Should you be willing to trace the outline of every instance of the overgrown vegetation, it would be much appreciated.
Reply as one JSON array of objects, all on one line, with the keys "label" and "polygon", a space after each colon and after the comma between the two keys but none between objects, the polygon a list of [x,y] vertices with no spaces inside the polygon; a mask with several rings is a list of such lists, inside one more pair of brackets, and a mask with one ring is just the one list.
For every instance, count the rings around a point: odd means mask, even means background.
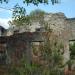
[{"label": "overgrown vegetation", "polygon": [[[33,56],[32,63],[27,63],[26,59],[25,58],[24,56],[22,59],[21,61],[20,59],[20,66],[18,66],[18,67],[13,64],[11,66],[9,70],[9,75],[61,75],[59,74],[64,75],[63,73],[64,73],[62,69],[61,71],[62,67],[61,69],[63,59],[62,55],[63,49],[63,43],[61,46],[61,42],[56,35],[55,36],[53,32],[47,32],[43,35],[46,36],[44,38],[45,40],[42,44],[41,42],[38,49],[39,55],[36,55],[37,59],[35,61],[35,54],[33,50],[33,52],[34,58]],[[36,48],[33,47],[35,50],[36,52]]]},{"label": "overgrown vegetation", "polygon": [[64,68],[63,70],[64,67],[62,63],[63,59],[62,54],[63,56],[63,45],[61,41],[62,40],[57,39],[59,38],[51,32],[49,34],[49,32],[45,34],[47,36],[43,38],[45,38],[45,42],[44,43],[40,43],[38,50],[39,54],[40,55],[36,54],[35,55],[36,48],[34,46],[33,49],[34,49],[33,52],[34,57],[36,55],[37,57],[36,61],[33,61],[36,59],[33,57],[32,63],[27,63],[26,59],[25,58],[25,57],[22,58],[20,62],[20,66],[18,66],[18,67],[13,64],[9,69],[9,71],[8,75],[70,75],[68,74],[73,75],[75,74],[75,73],[70,72],[71,70],[72,61],[70,59],[67,63],[67,64],[69,67],[69,71],[66,71],[66,73],[64,73]]},{"label": "overgrown vegetation", "polygon": [[72,44],[70,44],[70,49],[69,47],[70,51],[70,55],[71,59],[74,59],[75,57],[75,42]]},{"label": "overgrown vegetation", "polygon": [[[12,68],[10,70],[10,74],[12,75],[14,72],[14,75],[18,75],[16,74],[21,75],[61,75],[59,74],[63,75],[64,72],[63,71],[62,67],[63,63],[63,55],[62,57],[63,53],[63,44],[61,40],[59,40],[58,36],[53,33],[51,28],[50,30],[47,25],[46,23],[45,30],[46,28],[46,33],[44,33],[44,37],[42,37],[46,40],[44,42],[40,44],[38,50],[38,54],[36,54],[36,47],[35,49],[33,45],[33,47],[34,51],[33,49],[33,56],[32,63],[27,63],[26,59],[24,58],[26,57],[22,58],[21,62],[21,66],[19,67],[15,67],[17,66],[12,65]],[[39,17],[39,19],[41,14],[43,16],[45,12],[39,10],[35,10],[37,11],[32,11],[34,12],[30,13],[30,17],[31,19],[33,16],[34,21],[36,17]],[[36,55],[37,58],[35,58]],[[61,68],[62,70],[60,70]]]},{"label": "overgrown vegetation", "polygon": [[[39,9],[37,9],[33,11],[28,15],[26,15],[26,11],[24,9],[20,10],[22,7],[20,8],[19,4],[18,6],[17,4],[14,8],[14,10],[12,16],[12,21],[9,21],[10,26],[11,25],[20,26],[29,26],[34,22],[39,22],[42,26],[44,23],[44,15],[47,13]],[[17,8],[17,12],[16,10]]]}]

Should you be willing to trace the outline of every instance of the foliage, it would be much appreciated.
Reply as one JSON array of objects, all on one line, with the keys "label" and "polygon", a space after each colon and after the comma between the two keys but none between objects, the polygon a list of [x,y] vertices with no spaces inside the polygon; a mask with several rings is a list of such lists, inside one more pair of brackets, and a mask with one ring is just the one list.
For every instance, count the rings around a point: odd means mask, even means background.
[{"label": "foliage", "polygon": [[32,25],[30,24],[34,21],[39,21],[41,23],[45,22],[43,21],[44,17],[44,13],[45,14],[47,13],[39,9],[37,9],[33,11],[28,15],[25,15],[26,11],[21,10],[23,11],[21,12],[19,11],[21,11],[19,6],[15,6],[14,9],[13,13],[12,17],[13,15],[13,20],[8,22],[10,23],[8,24],[13,25],[19,26],[28,25]]},{"label": "foliage", "polygon": [[47,14],[45,11],[38,9],[35,10],[30,12],[30,14],[29,14],[31,22],[39,22],[41,26],[42,25],[44,24],[44,15]]},{"label": "foliage", "polygon": [[[47,0],[23,0],[24,5],[26,2],[27,5],[31,3],[35,5],[38,5],[40,3],[44,3],[48,4],[49,1]],[[58,3],[60,1],[58,0],[51,0],[52,4]],[[0,0],[0,3],[4,3],[2,2],[8,3],[10,1],[6,0]]]},{"label": "foliage", "polygon": [[70,54],[72,60],[75,56],[75,42],[72,44],[70,44]]},{"label": "foliage", "polygon": [[[59,40],[57,36],[53,35],[53,33],[51,32],[47,33],[46,32],[45,40],[44,44],[41,44],[39,48],[39,53],[40,51],[41,55],[37,57],[41,60],[37,61],[40,63],[34,62],[34,58],[33,57],[32,63],[28,63],[26,60],[26,59],[25,55],[20,61],[20,67],[16,67],[16,66],[12,64],[10,69],[9,70],[9,75],[61,75],[59,74],[64,75],[63,72],[64,74],[63,69],[61,72],[60,67],[60,66],[62,62],[63,58],[62,60],[62,55],[60,51],[61,47],[62,48],[64,47],[59,45],[62,43],[59,43]],[[41,64],[42,60],[44,62],[48,62],[46,63]]]},{"label": "foliage", "polygon": [[68,70],[72,71],[71,70],[71,68],[74,63],[75,62],[71,59],[69,60],[68,60],[66,64],[68,65]]},{"label": "foliage", "polygon": [[0,3],[4,3],[2,2],[8,3],[8,0],[0,0]]},{"label": "foliage", "polygon": [[46,35],[45,39],[44,48],[42,50],[42,55],[44,59],[44,60],[48,61],[50,69],[52,67],[53,68],[61,66],[62,64],[63,57],[62,56],[63,46],[59,46],[61,45],[61,43],[57,36],[53,35],[53,33],[51,32],[47,32]]},{"label": "foliage", "polygon": [[[14,6],[14,9],[13,9],[13,18],[15,19],[11,21],[9,21],[9,23],[10,25],[14,25],[15,24],[15,25],[18,25],[19,24],[19,25],[24,25],[25,23],[28,23],[29,24],[30,23],[28,17],[27,18],[25,16],[26,15],[26,11],[25,8],[21,7],[17,4]],[[23,0],[24,5],[25,3],[28,5],[29,4],[31,3],[35,5],[38,5],[39,3],[45,3],[48,4],[48,0]],[[59,3],[59,0],[51,0],[52,4],[54,5],[55,3]],[[2,3],[5,2],[8,3],[9,2],[8,0],[0,0],[0,3]],[[23,23],[25,19],[25,23]],[[35,14],[34,12],[31,13],[32,14],[32,13]],[[44,12],[41,13],[44,14]],[[23,19],[21,20],[21,18]],[[42,16],[42,15],[39,15]],[[37,11],[37,12],[39,12]],[[23,20],[23,21],[22,20]],[[20,22],[19,22],[20,21]],[[21,21],[22,21],[22,22]],[[26,22],[27,21],[27,22]],[[43,22],[43,21],[42,22]]]},{"label": "foliage", "polygon": [[10,25],[14,25],[18,26],[29,25],[30,23],[30,21],[29,16],[25,16],[27,17],[23,16],[16,19],[11,20],[13,21],[9,21]]},{"label": "foliage", "polygon": [[26,15],[26,11],[25,8],[21,7],[17,4],[16,4],[13,9],[13,14],[12,15],[14,19],[20,18]]},{"label": "foliage", "polygon": [[21,66],[20,67],[12,66],[13,67],[9,69],[9,74],[7,75],[61,75],[59,74],[64,75],[62,70],[61,72],[59,69],[50,69],[43,66],[39,64],[34,63],[30,64],[26,62],[24,58],[23,58],[21,62]]},{"label": "foliage", "polygon": [[39,15],[40,16],[45,14],[45,11],[38,9],[35,10],[31,12],[30,11],[30,16],[35,16]]},{"label": "foliage", "polygon": [[12,25],[21,26],[25,25],[29,25],[30,23],[30,17],[28,16],[26,16],[26,12],[25,8],[21,7],[17,4],[14,6],[12,17],[12,21],[9,21],[9,24]]},{"label": "foliage", "polygon": [[44,16],[46,13],[45,11],[38,9],[35,10],[30,12],[29,17],[30,15],[31,20],[37,20],[35,21],[43,20]]}]

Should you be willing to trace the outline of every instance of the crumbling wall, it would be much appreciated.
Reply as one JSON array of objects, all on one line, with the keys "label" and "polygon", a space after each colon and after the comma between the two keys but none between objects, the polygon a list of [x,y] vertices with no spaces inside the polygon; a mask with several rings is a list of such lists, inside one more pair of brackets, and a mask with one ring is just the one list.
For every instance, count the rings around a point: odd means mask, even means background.
[{"label": "crumbling wall", "polygon": [[24,55],[26,59],[27,57],[27,61],[30,62],[31,62],[32,58],[31,44],[33,42],[42,42],[43,41],[41,35],[41,33],[39,32],[26,32],[22,33],[17,33],[13,35],[9,36],[8,35],[7,44],[8,57],[10,57],[8,59],[10,63],[19,63],[21,58],[22,58]]}]

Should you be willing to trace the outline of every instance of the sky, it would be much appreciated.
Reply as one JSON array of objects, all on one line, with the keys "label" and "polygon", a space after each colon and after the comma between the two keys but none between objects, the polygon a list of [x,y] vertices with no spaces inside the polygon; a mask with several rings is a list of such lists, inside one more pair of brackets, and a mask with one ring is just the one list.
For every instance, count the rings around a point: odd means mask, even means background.
[{"label": "sky", "polygon": [[[58,4],[52,5],[50,1],[49,0],[49,4],[40,4],[37,6],[36,6],[32,4],[29,4],[27,7],[27,4],[23,4],[23,1],[22,3],[23,0],[9,0],[9,2],[7,5],[6,3],[0,4],[0,25],[4,26],[7,30],[8,26],[9,28],[8,21],[12,19],[12,11],[8,10],[5,10],[8,9],[12,9],[17,3],[21,6],[25,7],[27,15],[28,14],[33,10],[38,9],[44,10],[45,12],[52,13],[63,12],[66,16],[68,18],[75,18],[75,0],[60,0],[60,3]],[[5,9],[3,9],[4,7]]]}]

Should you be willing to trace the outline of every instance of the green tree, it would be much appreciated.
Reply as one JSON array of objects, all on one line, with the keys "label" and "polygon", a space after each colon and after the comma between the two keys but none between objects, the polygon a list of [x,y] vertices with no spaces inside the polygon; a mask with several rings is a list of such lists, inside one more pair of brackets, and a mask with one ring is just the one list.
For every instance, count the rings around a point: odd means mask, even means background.
[{"label": "green tree", "polygon": [[30,12],[30,16],[35,16],[39,15],[40,16],[45,14],[46,12],[42,10],[38,9],[35,10]]},{"label": "green tree", "polygon": [[[12,13],[13,17],[13,20],[11,21],[9,21],[10,26],[11,25],[15,25],[13,24],[18,25],[19,24],[20,25],[24,25],[25,23],[29,24],[30,22],[29,17],[25,17],[26,13],[26,12],[25,8],[21,7],[17,4],[16,4],[13,9],[13,15]],[[48,4],[48,0],[23,0],[24,5],[26,2],[27,4],[27,5],[31,3],[35,5],[38,5],[40,3],[44,3]],[[58,0],[51,0],[52,4],[58,3],[60,1]],[[0,3],[6,2],[7,3],[10,1],[6,0],[0,0]],[[37,10],[36,11],[31,13],[30,15],[32,15],[32,13],[35,14],[40,12]],[[41,11],[42,15],[40,14],[41,17],[44,13],[45,12]],[[24,23],[24,21],[25,21],[25,22]],[[26,23],[26,21],[27,21],[27,22]],[[42,20],[42,22],[43,22],[43,21]]]},{"label": "green tree", "polygon": [[[31,3],[35,5],[38,5],[40,3],[44,3],[48,4],[48,0],[21,0],[24,2],[22,3],[27,3],[27,5]],[[59,0],[51,0],[52,4],[59,3]],[[1,3],[5,2],[8,3],[9,0],[0,0],[0,4]]]},{"label": "green tree", "polygon": [[25,8],[21,7],[17,4],[16,4],[13,9],[12,18],[17,19],[25,16],[26,15],[26,11]]},{"label": "green tree", "polygon": [[[26,15],[26,11],[20,9],[19,5],[17,5],[16,7],[15,5],[12,16],[12,21],[9,21],[9,24],[12,25],[20,26],[27,25],[31,25],[32,22],[35,21],[42,23],[44,22],[43,18],[44,20],[44,14],[45,14],[47,13],[39,9],[37,9],[33,11],[28,15]],[[41,25],[42,25],[42,24],[41,23]]]},{"label": "green tree", "polygon": [[12,21],[9,21],[9,24],[12,25],[21,26],[25,25],[29,25],[30,24],[30,20],[29,16],[26,15],[26,11],[25,8],[21,7],[17,4],[16,4],[13,9],[12,16]]},{"label": "green tree", "polygon": [[13,21],[9,21],[9,24],[12,25],[21,26],[30,25],[30,21],[29,16],[23,16],[16,19],[11,20]]},{"label": "green tree", "polygon": [[39,22],[41,26],[42,25],[44,24],[44,15],[47,14],[45,11],[38,9],[35,10],[30,12],[29,17],[30,15],[31,22]]}]

